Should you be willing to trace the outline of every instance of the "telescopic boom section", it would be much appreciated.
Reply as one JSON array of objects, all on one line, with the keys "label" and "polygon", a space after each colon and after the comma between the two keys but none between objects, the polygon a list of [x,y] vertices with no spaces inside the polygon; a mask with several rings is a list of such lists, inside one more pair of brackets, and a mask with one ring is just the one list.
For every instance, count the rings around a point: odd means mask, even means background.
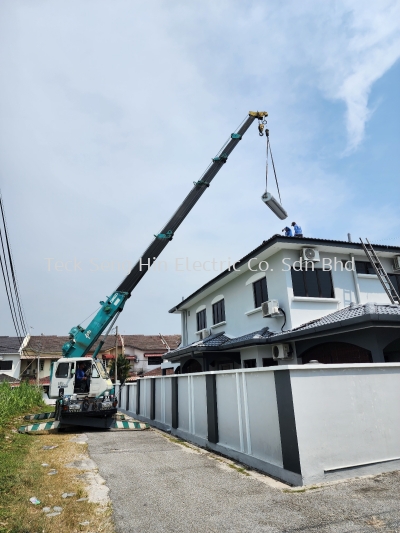
[{"label": "telescopic boom section", "polygon": [[[199,181],[195,182],[193,187],[178,209],[164,227],[155,237],[140,259],[111,296],[107,298],[105,302],[100,302],[101,308],[87,327],[76,326],[70,330],[70,339],[63,347],[63,357],[84,357],[96,342],[108,325],[110,330],[133,290],[153,264],[173,237],[176,231],[208,187],[252,123],[257,119],[261,123],[268,116],[268,112],[255,112],[249,112],[248,116],[236,132],[231,134],[230,138],[217,155],[202,176]],[[102,340],[92,356],[96,357],[104,341]],[[259,126],[260,135],[264,126]]]}]

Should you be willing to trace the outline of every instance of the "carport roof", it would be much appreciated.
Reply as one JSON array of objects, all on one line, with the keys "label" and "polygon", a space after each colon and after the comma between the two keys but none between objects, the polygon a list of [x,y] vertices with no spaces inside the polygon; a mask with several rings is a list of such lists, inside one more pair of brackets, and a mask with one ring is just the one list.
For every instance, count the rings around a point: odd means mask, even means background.
[{"label": "carport roof", "polygon": [[212,335],[203,340],[164,354],[164,359],[175,360],[188,353],[214,351],[223,351],[265,344],[274,344],[302,339],[306,337],[317,336],[326,332],[339,334],[352,329],[381,326],[400,327],[400,305],[369,303],[365,304],[353,304],[349,306],[285,332],[272,332],[265,328],[234,338],[229,338],[223,333]]}]

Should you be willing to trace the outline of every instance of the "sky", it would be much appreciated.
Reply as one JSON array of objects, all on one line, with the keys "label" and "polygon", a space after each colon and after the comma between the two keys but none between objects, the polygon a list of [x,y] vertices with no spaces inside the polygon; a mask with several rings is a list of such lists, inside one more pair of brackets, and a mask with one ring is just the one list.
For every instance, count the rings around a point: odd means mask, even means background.
[{"label": "sky", "polygon": [[[347,240],[347,233],[376,243],[400,245],[399,177],[400,103],[400,3],[389,0],[371,3],[359,0],[253,0],[185,1],[89,0],[2,0],[0,7],[0,184],[22,302],[30,334],[64,335],[98,308],[98,302],[110,295],[205,170],[216,153],[251,110],[268,110],[268,128],[283,204],[290,217],[302,226],[305,236]],[[134,292],[118,322],[121,334],[180,333],[180,317],[167,311],[218,273],[177,268],[182,262],[239,259],[285,226],[260,200],[265,188],[265,141],[253,124],[160,258],[160,269],[149,272]],[[0,289],[0,335],[15,335],[3,285]],[[276,195],[270,171],[268,188]]]}]

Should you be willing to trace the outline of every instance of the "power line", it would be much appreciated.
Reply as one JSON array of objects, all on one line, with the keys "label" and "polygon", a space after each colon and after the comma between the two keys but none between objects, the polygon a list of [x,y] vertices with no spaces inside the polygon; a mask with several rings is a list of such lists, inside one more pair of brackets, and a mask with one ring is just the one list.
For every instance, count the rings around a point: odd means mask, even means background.
[{"label": "power line", "polygon": [[[4,208],[2,197],[0,191],[0,203],[1,219],[3,227],[3,231],[0,226],[0,241],[1,245],[0,252],[0,266],[6,291],[8,303],[12,319],[17,336],[22,345],[22,340],[27,333],[26,323],[24,317],[23,309],[20,297],[19,292],[15,268],[8,233]],[[4,240],[3,237],[3,233],[4,231]]]},{"label": "power line", "polygon": [[11,248],[9,241],[6,221],[4,208],[1,193],[0,191],[0,207],[2,216],[5,235],[8,253],[9,258],[9,262],[12,275],[13,283],[17,302],[20,319],[24,334],[27,335],[27,329],[23,315],[23,311],[19,295],[18,285],[16,276],[13,262],[13,258]]}]

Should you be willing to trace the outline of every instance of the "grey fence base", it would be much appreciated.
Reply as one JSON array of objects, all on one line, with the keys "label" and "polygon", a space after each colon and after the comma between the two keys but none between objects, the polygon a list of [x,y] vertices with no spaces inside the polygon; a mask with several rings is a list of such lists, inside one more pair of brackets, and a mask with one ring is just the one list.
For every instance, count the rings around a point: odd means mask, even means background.
[{"label": "grey fence base", "polygon": [[179,429],[175,429],[168,425],[132,412],[122,409],[118,410],[133,418],[146,423],[156,428],[169,433],[208,450],[214,451],[273,477],[294,486],[303,486],[303,480],[301,475],[291,472],[280,467],[245,454],[219,444],[210,443],[207,439],[202,438]]}]

